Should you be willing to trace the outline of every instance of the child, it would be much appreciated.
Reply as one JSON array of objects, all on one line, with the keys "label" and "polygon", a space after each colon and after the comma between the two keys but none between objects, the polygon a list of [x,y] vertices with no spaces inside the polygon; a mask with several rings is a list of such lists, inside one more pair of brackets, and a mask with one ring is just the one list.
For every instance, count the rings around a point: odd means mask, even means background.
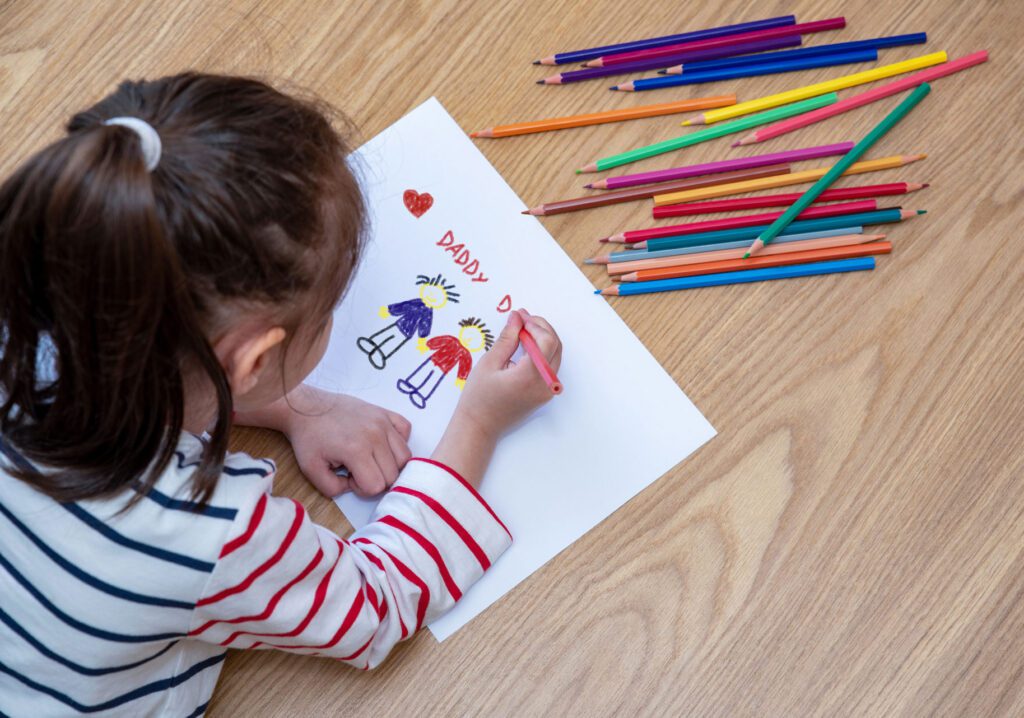
[{"label": "child", "polygon": [[[409,424],[400,416],[349,397],[328,394],[300,385],[324,353],[332,316],[359,257],[364,209],[357,184],[345,163],[346,148],[319,108],[249,79],[186,74],[151,82],[124,82],[115,93],[71,119],[67,135],[29,159],[0,189],[0,714],[41,716],[85,712],[196,717],[205,711],[227,648],[273,648],[334,658],[363,669],[379,665],[393,646],[451,607],[507,547],[512,537],[476,491],[498,437],[551,395],[530,361],[511,363],[524,322],[555,368],[560,364],[560,341],[546,321],[514,312],[490,351],[477,360],[447,431],[429,459],[408,456]],[[290,438],[302,471],[327,496],[349,489],[372,495],[390,487],[370,524],[344,541],[311,521],[300,503],[270,494],[274,463],[225,451],[232,422],[279,429]],[[351,480],[334,475],[341,463],[351,471]]]}]

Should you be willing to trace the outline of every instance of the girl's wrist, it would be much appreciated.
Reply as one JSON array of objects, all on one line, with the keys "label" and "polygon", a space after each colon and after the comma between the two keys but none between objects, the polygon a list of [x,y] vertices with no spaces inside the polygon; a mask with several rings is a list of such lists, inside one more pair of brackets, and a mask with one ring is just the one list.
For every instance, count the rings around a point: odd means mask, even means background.
[{"label": "girl's wrist", "polygon": [[479,485],[489,463],[498,439],[498,433],[478,421],[471,415],[457,409],[431,458],[450,467],[474,485]]}]

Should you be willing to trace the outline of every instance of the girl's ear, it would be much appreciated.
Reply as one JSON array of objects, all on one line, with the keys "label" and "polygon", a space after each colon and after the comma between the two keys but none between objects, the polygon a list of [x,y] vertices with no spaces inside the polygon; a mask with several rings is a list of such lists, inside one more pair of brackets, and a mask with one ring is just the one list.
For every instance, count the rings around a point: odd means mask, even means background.
[{"label": "girl's ear", "polygon": [[236,399],[245,395],[254,389],[259,382],[260,374],[270,359],[272,350],[283,342],[286,336],[286,330],[278,325],[251,334],[232,346],[225,347],[226,351],[220,357],[233,394]]}]

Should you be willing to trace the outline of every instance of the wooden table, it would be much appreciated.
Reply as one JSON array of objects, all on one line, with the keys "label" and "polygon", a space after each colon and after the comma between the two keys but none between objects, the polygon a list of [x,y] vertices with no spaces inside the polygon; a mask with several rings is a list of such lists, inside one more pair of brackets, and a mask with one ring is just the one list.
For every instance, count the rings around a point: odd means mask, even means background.
[{"label": "wooden table", "polygon": [[[609,94],[601,81],[564,87],[537,87],[532,82],[548,73],[528,61],[552,51],[792,12],[806,20],[846,14],[848,29],[811,40],[817,44],[927,29],[930,44],[883,51],[886,63],[944,48],[954,57],[987,47],[994,55],[989,65],[937,82],[933,94],[871,154],[927,152],[931,159],[869,181],[929,181],[933,187],[905,199],[908,207],[930,209],[929,216],[887,229],[897,249],[874,272],[616,300],[613,305],[720,431],[716,439],[563,553],[443,645],[426,634],[403,646],[377,671],[363,675],[332,662],[261,652],[229,657],[211,715],[720,715],[1021,715],[1024,711],[1024,265],[1021,148],[1024,5],[1020,2],[873,2],[713,3],[572,1],[374,3],[288,0],[136,3],[13,0],[0,5],[0,104],[5,135],[2,170],[60,134],[63,121],[126,77],[154,77],[186,68],[261,75],[310,88],[351,115],[367,139],[434,94],[467,131],[509,121],[737,91],[742,100],[844,73],[829,69],[636,95]],[[577,195],[581,180],[568,170],[599,156],[676,134],[673,118],[658,119],[480,143],[482,150],[528,204]],[[646,203],[545,219],[546,227],[575,260],[594,253],[594,237],[650,223]],[[350,529],[338,510],[303,482],[280,436],[240,430],[234,447],[280,461],[279,491],[302,499],[317,520],[344,534]],[[763,152],[859,138],[892,100],[750,149]],[[738,155],[723,139],[637,165],[650,169]]]}]

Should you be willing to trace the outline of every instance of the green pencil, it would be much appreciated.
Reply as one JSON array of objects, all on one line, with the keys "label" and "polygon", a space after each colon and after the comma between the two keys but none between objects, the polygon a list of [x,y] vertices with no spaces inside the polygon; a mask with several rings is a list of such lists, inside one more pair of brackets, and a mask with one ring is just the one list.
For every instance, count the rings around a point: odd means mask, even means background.
[{"label": "green pencil", "polygon": [[775,108],[675,138],[600,159],[578,170],[577,173],[601,171],[734,133],[823,107],[837,102],[838,96],[833,92]]},{"label": "green pencil", "polygon": [[826,189],[832,184],[873,145],[905,117],[930,91],[930,85],[926,82],[920,85],[894,109],[795,202],[754,240],[744,258],[748,258],[773,240]]}]

